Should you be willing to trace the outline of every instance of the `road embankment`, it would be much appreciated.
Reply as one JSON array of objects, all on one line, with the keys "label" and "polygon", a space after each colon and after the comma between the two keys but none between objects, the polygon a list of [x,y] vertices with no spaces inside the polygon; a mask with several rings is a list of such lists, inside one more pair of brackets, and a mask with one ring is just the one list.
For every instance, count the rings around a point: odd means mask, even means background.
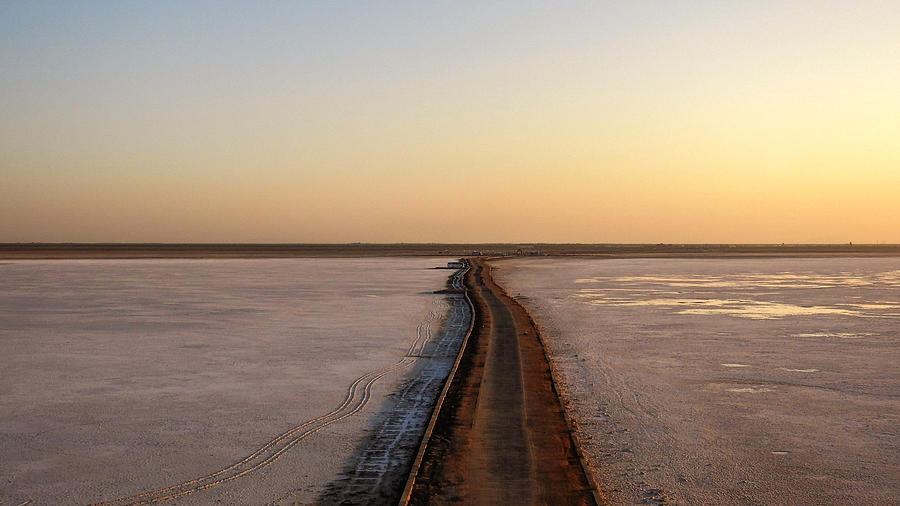
[{"label": "road embankment", "polygon": [[525,310],[492,280],[490,264],[481,258],[473,260],[466,282],[475,310],[474,329],[438,416],[409,498],[411,504],[440,504],[463,501],[468,504],[597,504],[605,501],[586,476],[554,386],[549,365],[536,328]]}]

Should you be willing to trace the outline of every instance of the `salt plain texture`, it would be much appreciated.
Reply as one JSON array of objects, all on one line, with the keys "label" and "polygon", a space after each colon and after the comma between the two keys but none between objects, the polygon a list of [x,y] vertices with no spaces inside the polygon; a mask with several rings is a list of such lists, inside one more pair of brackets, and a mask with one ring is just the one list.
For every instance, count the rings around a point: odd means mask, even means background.
[{"label": "salt plain texture", "polygon": [[613,502],[632,503],[670,501],[686,504],[898,504],[900,500],[900,273],[900,258],[781,259],[520,259],[497,262],[496,278],[532,312],[550,349],[551,361],[562,384],[563,396],[589,458]]},{"label": "salt plain texture", "polygon": [[[398,363],[417,339],[437,329],[447,304],[431,291],[443,288],[449,271],[428,269],[446,262],[445,258],[385,259],[33,261],[0,263],[0,503],[81,504],[113,499],[203,476],[239,461],[287,429],[334,410],[346,396],[350,383],[365,373]],[[390,403],[387,394],[398,388],[409,368],[397,367],[373,385],[372,398],[360,412],[309,436],[269,465],[243,477],[179,499],[179,504],[260,504],[268,501],[303,502],[314,500],[341,471]]]}]

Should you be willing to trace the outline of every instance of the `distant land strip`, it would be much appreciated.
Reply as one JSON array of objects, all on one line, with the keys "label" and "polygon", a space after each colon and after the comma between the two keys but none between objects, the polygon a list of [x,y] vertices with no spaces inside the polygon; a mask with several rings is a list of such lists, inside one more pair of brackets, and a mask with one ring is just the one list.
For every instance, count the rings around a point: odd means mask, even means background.
[{"label": "distant land strip", "polygon": [[363,243],[331,244],[223,244],[106,243],[1,243],[0,248],[0,260],[53,259],[102,259],[177,258],[269,258],[422,256],[583,256],[612,258],[633,257],[733,257],[866,256],[900,256],[900,244],[624,244],[600,244],[502,243],[405,243],[385,244]]}]

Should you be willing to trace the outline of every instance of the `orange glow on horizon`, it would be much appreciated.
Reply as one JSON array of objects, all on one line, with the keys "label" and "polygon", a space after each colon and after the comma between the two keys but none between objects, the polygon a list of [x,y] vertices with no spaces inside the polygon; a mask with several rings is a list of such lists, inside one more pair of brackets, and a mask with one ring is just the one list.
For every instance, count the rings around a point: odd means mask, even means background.
[{"label": "orange glow on horizon", "polygon": [[825,6],[810,2],[804,5],[726,6],[713,2],[689,15],[678,7],[573,6],[514,10],[496,5],[450,12],[434,6],[386,13],[372,7],[295,7],[282,14],[248,10],[242,23],[213,12],[207,24],[179,26],[158,6],[136,15],[114,9],[115,24],[99,26],[86,15],[64,16],[66,31],[23,6],[9,9],[6,23],[33,23],[12,33],[3,50],[0,134],[0,242],[531,242],[900,243],[900,66],[896,66],[899,8],[891,5]]}]

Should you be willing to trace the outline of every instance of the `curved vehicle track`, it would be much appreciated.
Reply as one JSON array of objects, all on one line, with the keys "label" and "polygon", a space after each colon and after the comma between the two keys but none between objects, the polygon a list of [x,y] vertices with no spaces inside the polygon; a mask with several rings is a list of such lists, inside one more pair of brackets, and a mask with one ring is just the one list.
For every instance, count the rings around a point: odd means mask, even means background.
[{"label": "curved vehicle track", "polygon": [[131,505],[148,504],[180,497],[228,482],[258,470],[274,462],[295,445],[330,425],[357,413],[365,407],[371,396],[371,388],[380,378],[397,369],[408,366],[415,360],[410,357],[406,357],[391,365],[365,374],[357,378],[350,386],[343,402],[329,413],[307,421],[288,430],[240,461],[213,473],[164,488],[145,492],[131,496],[95,503],[90,506]]},{"label": "curved vehicle track", "polygon": [[[243,459],[215,472],[166,487],[148,491],[133,495],[91,504],[90,506],[132,506],[155,503],[178,498],[207,489],[244,477],[273,463],[299,443],[331,425],[356,414],[366,406],[371,397],[371,389],[377,381],[386,375],[397,370],[411,366],[431,339],[431,324],[439,315],[439,310],[433,310],[417,328],[416,337],[410,345],[405,356],[393,364],[365,373],[354,380],[348,388],[343,401],[332,411],[297,425],[277,436]],[[453,279],[461,279],[461,272],[454,274]]]},{"label": "curved vehicle track", "polygon": [[410,468],[416,469],[421,458],[421,452],[433,424],[434,414],[439,408],[460,358],[460,354],[472,330],[473,306],[462,285],[466,267],[452,275],[448,281],[448,289],[440,292],[445,294],[442,302],[446,309],[439,331],[420,346],[415,347],[417,356],[423,358],[417,371],[393,397],[393,406],[382,415],[382,420],[369,439],[359,451],[355,460],[316,502],[322,504],[362,505],[396,503],[399,498],[408,495],[404,485],[409,483]]}]

